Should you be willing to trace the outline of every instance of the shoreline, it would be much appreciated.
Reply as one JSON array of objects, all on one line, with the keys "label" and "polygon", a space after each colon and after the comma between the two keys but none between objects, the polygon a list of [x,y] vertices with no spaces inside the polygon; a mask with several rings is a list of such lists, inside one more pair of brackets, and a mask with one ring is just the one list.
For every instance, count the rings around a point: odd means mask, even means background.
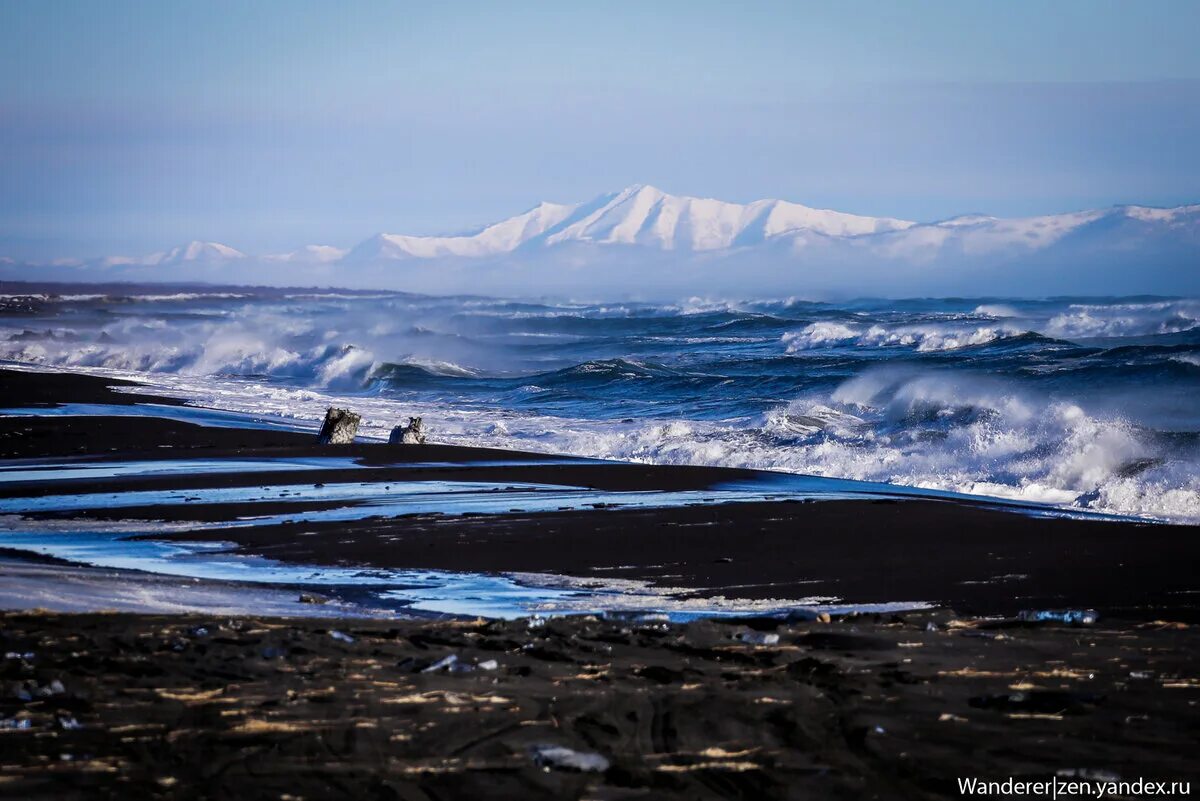
[{"label": "shoreline", "polygon": [[[392,571],[402,586],[432,570],[446,585],[394,597],[428,611],[472,612],[449,601],[421,607],[423,597],[485,591],[477,609],[505,609],[496,598],[518,597],[506,615],[550,609],[590,611],[587,593],[598,603],[625,593],[648,606],[703,611],[706,597],[713,613],[821,606],[854,608],[893,603],[946,605],[968,614],[1014,614],[1024,608],[1086,607],[1123,618],[1200,620],[1200,598],[1189,567],[1200,554],[1200,527],[1083,516],[1042,516],[984,499],[873,495],[876,486],[731,469],[632,464],[453,446],[313,446],[311,434],[267,428],[233,428],[154,417],[0,417],[0,458],[16,459],[0,486],[1,525],[51,555],[103,553],[108,566],[143,567],[185,544],[197,578],[229,579],[236,574],[228,559],[267,558],[277,571],[324,570],[327,585],[354,571]],[[58,373],[1,371],[0,412],[36,401],[142,405],[162,400],[107,388],[114,380]],[[112,532],[106,539],[61,540],[72,527]],[[204,563],[204,554],[226,542],[235,546]],[[112,561],[121,547],[129,551],[128,562]]]}]

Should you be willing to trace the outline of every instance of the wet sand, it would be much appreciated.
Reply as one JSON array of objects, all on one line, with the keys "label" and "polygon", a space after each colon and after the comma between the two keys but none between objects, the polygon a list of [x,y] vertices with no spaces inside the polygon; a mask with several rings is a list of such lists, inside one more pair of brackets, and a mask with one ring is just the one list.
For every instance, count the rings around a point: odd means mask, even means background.
[{"label": "wet sand", "polygon": [[0,610],[37,609],[49,612],[90,612],[94,611],[166,614],[215,614],[238,615],[251,608],[261,615],[293,617],[333,616],[340,617],[369,617],[392,616],[388,611],[329,599],[318,605],[300,601],[301,595],[312,595],[303,589],[262,586],[238,582],[224,582],[155,575],[144,571],[105,569],[76,565],[62,560],[0,549]]},{"label": "wet sand", "polygon": [[[925,499],[700,504],[665,508],[594,508],[472,515],[374,513],[366,519],[286,523],[287,516],[353,505],[359,501],[287,499],[266,490],[252,502],[204,503],[187,494],[186,503],[39,513],[28,517],[219,523],[241,517],[277,515],[277,524],[153,534],[156,539],[235,541],[242,552],[298,564],[553,574],[580,580],[630,579],[689,595],[757,599],[837,598],[852,605],[913,600],[945,605],[970,614],[1011,614],[1028,607],[1084,606],[1124,618],[1200,620],[1200,587],[1192,567],[1200,561],[1200,527],[1057,517],[1036,517],[973,501]],[[99,459],[340,458],[356,462],[354,468],[180,474],[16,483],[0,486],[0,499],[70,492],[107,493],[154,490],[187,493],[206,488],[310,487],[341,482],[480,482],[498,485],[532,483],[614,492],[706,492],[730,482],[760,480],[764,474],[714,468],[639,465],[552,458],[539,454],[430,445],[415,448],[374,444],[319,448],[308,433],[208,426],[138,417],[0,418],[0,457],[32,459],[71,456]],[[106,389],[107,378],[0,371],[0,408],[85,398],[101,403],[134,403],[144,397]],[[522,503],[520,493],[512,495],[514,511]]]}]

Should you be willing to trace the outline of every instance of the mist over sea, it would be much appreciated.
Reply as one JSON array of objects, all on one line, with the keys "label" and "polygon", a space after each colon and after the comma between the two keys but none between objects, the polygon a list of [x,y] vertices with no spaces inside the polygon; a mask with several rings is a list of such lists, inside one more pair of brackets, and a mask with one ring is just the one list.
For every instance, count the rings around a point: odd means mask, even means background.
[{"label": "mist over sea", "polygon": [[675,304],[538,302],[403,294],[233,289],[104,294],[80,286],[77,293],[0,298],[0,361],[57,369],[80,369],[135,378],[207,405],[313,423],[330,403],[348,404],[365,413],[365,434],[378,436],[409,415],[424,415],[433,440],[648,462],[753,467],[943,489],[1179,521],[1200,521],[1200,300],[1171,298],[935,299],[825,303],[791,299],[748,301],[697,299]]}]

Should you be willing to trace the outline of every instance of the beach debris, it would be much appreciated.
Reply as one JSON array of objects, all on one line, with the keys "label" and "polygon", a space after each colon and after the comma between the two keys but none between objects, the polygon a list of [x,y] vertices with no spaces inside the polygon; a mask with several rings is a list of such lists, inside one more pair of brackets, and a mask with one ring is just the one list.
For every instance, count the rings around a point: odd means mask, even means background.
[{"label": "beach debris", "polygon": [[1056,622],[1071,625],[1089,626],[1096,623],[1099,616],[1095,610],[1069,609],[1061,610],[1021,610],[1016,617],[1023,622]]},{"label": "beach debris", "polygon": [[422,445],[426,442],[425,428],[421,417],[410,417],[407,425],[398,425],[393,428],[389,437],[389,444]]},{"label": "beach debris", "polygon": [[1154,671],[1142,670],[1134,670],[1129,672],[1129,678],[1139,680],[1144,680],[1152,678],[1154,674]]},{"label": "beach debris", "polygon": [[494,659],[490,659],[478,663],[476,666],[479,670],[490,671],[498,669],[499,665],[498,661]]},{"label": "beach debris", "polygon": [[327,445],[351,444],[354,440],[361,419],[359,415],[347,409],[329,407],[317,440],[318,444]]},{"label": "beach debris", "polygon": [[26,652],[8,652],[5,654],[5,658],[11,660],[16,660],[31,661],[36,658],[36,654],[31,651]]},{"label": "beach debris", "polygon": [[420,670],[421,673],[445,672],[450,673],[468,673],[480,669],[493,670],[499,666],[494,660],[489,660],[490,666],[485,668],[482,662],[479,666],[471,664],[459,658],[457,654],[450,654]]},{"label": "beach debris", "polygon": [[827,624],[831,622],[832,618],[828,612],[822,612],[817,614],[815,618],[817,622]]},{"label": "beach debris", "polygon": [[610,763],[608,759],[597,753],[576,751],[565,746],[551,745],[536,745],[531,749],[534,762],[545,771],[556,770],[583,772],[603,772],[608,770]]},{"label": "beach debris", "polygon": [[329,603],[330,598],[316,593],[304,592],[299,595],[298,602],[305,604],[323,605]]},{"label": "beach debris", "polygon": [[0,718],[0,730],[27,730],[32,728],[32,721],[28,718]]},{"label": "beach debris", "polygon": [[778,645],[780,638],[777,633],[773,633],[754,631],[745,631],[737,634],[735,638],[744,643],[755,645]]},{"label": "beach debris", "polygon": [[207,628],[202,626],[192,628],[191,633],[194,637],[203,637],[208,636],[209,632]]},{"label": "beach debris", "polygon": [[350,644],[355,642],[355,638],[345,633],[338,630],[331,630],[329,633],[330,637],[336,640]]},{"label": "beach debris", "polygon": [[60,716],[57,721],[60,727],[64,730],[78,730],[85,727],[74,717],[68,716]]},{"label": "beach debris", "polygon": [[435,662],[420,671],[422,673],[429,673],[438,672],[444,670],[449,671],[453,670],[458,663],[459,659],[456,654],[451,654]]}]

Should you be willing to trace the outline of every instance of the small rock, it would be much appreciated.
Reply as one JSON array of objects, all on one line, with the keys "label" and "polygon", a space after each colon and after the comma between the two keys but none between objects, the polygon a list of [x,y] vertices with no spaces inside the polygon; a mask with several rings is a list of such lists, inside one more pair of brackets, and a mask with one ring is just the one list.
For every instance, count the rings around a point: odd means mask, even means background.
[{"label": "small rock", "polygon": [[738,633],[737,639],[744,643],[756,645],[775,645],[779,643],[780,638],[777,633],[772,633],[753,631],[747,631]]},{"label": "small rock", "polygon": [[535,763],[547,771],[552,769],[559,770],[582,772],[603,772],[608,770],[610,763],[608,759],[597,753],[576,751],[563,746],[549,745],[539,745],[533,747],[532,752]]},{"label": "small rock", "polygon": [[356,641],[352,636],[337,630],[331,630],[329,633],[332,638],[339,641],[347,643],[352,643]]},{"label": "small rock", "polygon": [[453,670],[458,662],[458,656],[455,654],[450,654],[420,671],[423,673],[431,673],[443,670]]},{"label": "small rock", "polygon": [[321,605],[329,603],[330,599],[327,597],[314,593],[301,593],[298,599],[299,603]]},{"label": "small rock", "polygon": [[821,612],[815,618],[817,622],[827,624],[831,622],[831,615],[827,612]]}]

